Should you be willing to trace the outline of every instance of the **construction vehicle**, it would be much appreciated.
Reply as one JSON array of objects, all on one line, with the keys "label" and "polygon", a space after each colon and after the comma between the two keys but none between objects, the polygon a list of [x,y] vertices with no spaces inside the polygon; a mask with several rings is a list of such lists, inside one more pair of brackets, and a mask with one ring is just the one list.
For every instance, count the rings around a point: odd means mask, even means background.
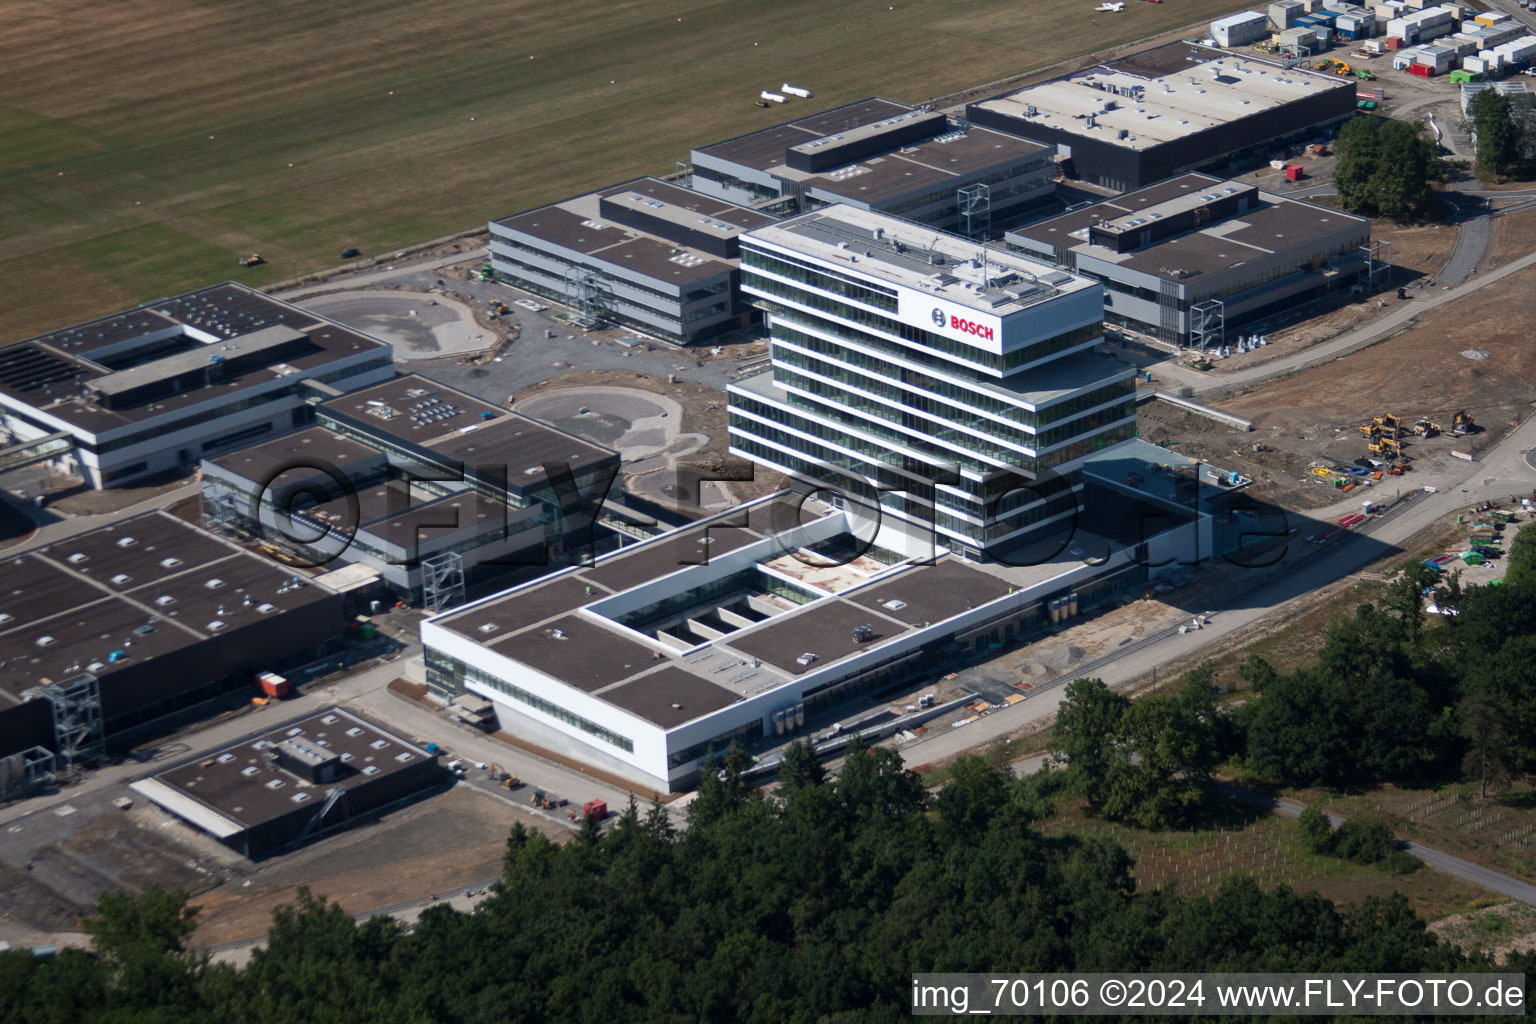
[{"label": "construction vehicle", "polygon": [[1377,78],[1369,69],[1361,68],[1356,68],[1352,73],[1359,79],[1367,81],[1373,81]]},{"label": "construction vehicle", "polygon": [[1395,458],[1401,455],[1401,443],[1391,438],[1382,438],[1372,442],[1368,447],[1373,454],[1388,456]]},{"label": "construction vehicle", "polygon": [[1319,71],[1328,70],[1331,66],[1331,59],[1326,58],[1313,65],[1313,69]]},{"label": "construction vehicle", "polygon": [[1421,418],[1413,424],[1412,432],[1416,435],[1428,438],[1436,436],[1442,431],[1439,425],[1434,423],[1426,418]]},{"label": "construction vehicle", "polygon": [[1322,66],[1322,70],[1332,66],[1334,73],[1340,76],[1347,76],[1353,74],[1354,69],[1341,59],[1329,57]]},{"label": "construction vehicle", "polygon": [[1390,438],[1397,438],[1399,427],[1401,422],[1399,418],[1392,414],[1384,414],[1373,418],[1373,423],[1378,426],[1383,437]]},{"label": "construction vehicle", "polygon": [[1451,430],[1452,436],[1460,436],[1472,432],[1475,426],[1472,417],[1464,411],[1459,411],[1454,414]]},{"label": "construction vehicle", "polygon": [[258,253],[253,253],[237,259],[237,265],[243,268],[261,265],[266,262],[262,255]]}]

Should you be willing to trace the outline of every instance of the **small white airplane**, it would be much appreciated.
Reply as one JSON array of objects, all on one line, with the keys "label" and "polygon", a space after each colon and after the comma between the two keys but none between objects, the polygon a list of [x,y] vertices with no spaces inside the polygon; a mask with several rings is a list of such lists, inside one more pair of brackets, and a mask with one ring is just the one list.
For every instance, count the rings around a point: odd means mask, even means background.
[{"label": "small white airplane", "polygon": [[1094,11],[1105,12],[1119,12],[1123,10],[1124,2],[1105,2],[1096,7]]}]

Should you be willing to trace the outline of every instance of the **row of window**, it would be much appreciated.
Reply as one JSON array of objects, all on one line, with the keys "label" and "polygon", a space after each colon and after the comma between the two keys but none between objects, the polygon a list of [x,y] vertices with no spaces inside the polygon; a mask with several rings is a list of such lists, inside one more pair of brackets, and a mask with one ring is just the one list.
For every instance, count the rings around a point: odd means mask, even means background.
[{"label": "row of window", "polygon": [[840,420],[848,418],[838,415],[838,409],[849,409],[921,432],[929,437],[966,449],[962,452],[938,447],[902,432],[857,419],[851,425],[896,443],[927,452],[942,462],[952,462],[973,473],[984,475],[994,471],[1000,466],[982,461],[974,453],[989,456],[1003,466],[1016,468],[1031,457],[992,441],[923,417],[914,412],[905,414],[883,403],[847,391],[789,368],[802,362],[812,364],[801,367],[857,387],[866,387],[870,382],[832,366],[822,369],[815,360],[786,351],[786,357],[774,370],[774,380],[783,386],[797,388],[825,401],[825,405],[811,402],[791,393],[786,396],[790,403]]},{"label": "row of window", "polygon": [[[749,270],[743,273],[742,288],[789,301],[792,305],[789,312],[790,319],[798,317],[801,310],[825,313],[878,332],[890,341],[902,342],[925,351],[946,354],[980,369],[992,371],[991,376],[995,378],[1068,349],[1093,341],[1102,334],[1102,322],[1096,321],[1002,354],[991,353],[941,336],[927,330],[903,323],[861,306],[855,306],[836,298],[795,286]],[[941,361],[938,366],[947,370],[953,364]]]},{"label": "row of window", "polygon": [[[301,381],[291,380],[281,386],[261,391],[254,390],[234,401],[187,415],[171,421],[98,443],[93,450],[100,454],[105,454],[156,439],[196,425],[231,416],[247,409],[269,404],[296,395],[302,386]],[[392,355],[387,351],[356,364],[310,376],[306,379],[329,384],[393,365]]]},{"label": "row of window", "polygon": [[736,177],[723,171],[695,164],[692,173],[693,177],[716,183],[723,187],[747,192],[756,200],[776,198],[780,193],[777,189]]},{"label": "row of window", "polygon": [[[844,468],[836,458],[819,462],[791,450],[786,451],[755,436],[733,434],[731,446],[756,461],[775,466],[805,479],[820,481],[847,489],[849,493],[868,501],[868,485],[863,482],[864,471],[849,469],[841,473],[828,471]],[[942,509],[920,516],[954,539],[973,544],[986,545],[1014,534],[1051,514],[1043,504],[1037,503],[1022,516],[1012,516],[981,526]],[[910,502],[899,494],[881,494],[881,504],[886,507]],[[753,424],[754,434],[779,433]],[[879,477],[879,467],[874,467],[867,475]],[[803,440],[790,438],[802,446],[806,444]],[[910,483],[894,485],[912,487]]]},{"label": "row of window", "polygon": [[426,665],[430,681],[438,688],[447,692],[463,693],[465,681],[472,681],[492,688],[557,720],[572,726],[604,742],[630,753],[634,750],[633,741],[585,718],[497,677],[428,647],[425,653]]},{"label": "row of window", "polygon": [[879,286],[779,253],[747,248],[743,252],[743,266],[766,270],[778,276],[894,313],[898,311],[898,298],[894,289]]},{"label": "row of window", "polygon": [[[855,372],[802,352],[786,344],[775,348],[775,381],[805,388],[816,395],[908,427],[918,427],[928,435],[972,451],[979,451],[1010,464],[1020,453],[991,442],[998,439],[1033,451],[1044,449],[1080,434],[1134,414],[1134,398],[1124,392],[1135,390],[1131,382],[1101,390],[1114,392],[1100,401],[1115,403],[1094,413],[1069,420],[1052,420],[1053,426],[1037,433],[990,421],[979,421],[972,411],[950,405],[930,396],[930,392],[943,393],[938,387],[907,391],[879,378]],[[790,380],[783,367],[795,367],[867,393],[886,402],[872,401],[820,381]],[[930,383],[930,378],[903,373],[903,381]],[[971,429],[951,426],[931,417],[940,417],[953,423],[972,423]],[[959,397],[969,401],[971,393],[962,391]],[[976,471],[986,473],[987,469],[977,465]],[[1033,420],[1035,414],[1023,413]]]},{"label": "row of window", "polygon": [[[1049,405],[1038,412],[1007,401],[984,388],[978,388],[922,373],[870,353],[860,346],[882,350],[907,361],[932,362],[913,359],[910,353],[837,324],[804,314],[793,314],[802,330],[776,315],[770,329],[772,338],[839,361],[904,385],[909,392],[935,396],[962,404],[967,411],[964,416],[949,416],[958,421],[972,419],[978,411],[1026,428],[1051,425],[1080,412],[1135,394],[1135,380],[1129,377]],[[847,338],[847,342],[829,340],[817,334],[807,333],[810,329]],[[991,378],[980,378],[977,383],[991,383]]]},{"label": "row of window", "polygon": [[[1034,159],[1026,163],[1013,166],[980,177],[964,179],[963,186],[978,184],[995,185],[1013,178],[1030,176],[1030,180],[1021,182],[1011,187],[992,190],[991,198],[995,200],[1001,197],[1027,190],[1045,184],[1047,165],[1053,165],[1053,160]],[[940,190],[892,204],[879,207],[885,212],[899,214],[946,199],[950,200],[950,212],[957,210],[956,193],[961,183],[952,182]]]}]

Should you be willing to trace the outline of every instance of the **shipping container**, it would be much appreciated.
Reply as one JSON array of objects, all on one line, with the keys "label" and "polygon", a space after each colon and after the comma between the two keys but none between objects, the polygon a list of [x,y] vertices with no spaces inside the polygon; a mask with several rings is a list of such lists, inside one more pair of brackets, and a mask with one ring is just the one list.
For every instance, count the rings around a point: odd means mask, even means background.
[{"label": "shipping container", "polygon": [[272,672],[260,672],[255,678],[255,683],[264,695],[270,698],[281,698],[291,693],[291,683],[284,677]]}]

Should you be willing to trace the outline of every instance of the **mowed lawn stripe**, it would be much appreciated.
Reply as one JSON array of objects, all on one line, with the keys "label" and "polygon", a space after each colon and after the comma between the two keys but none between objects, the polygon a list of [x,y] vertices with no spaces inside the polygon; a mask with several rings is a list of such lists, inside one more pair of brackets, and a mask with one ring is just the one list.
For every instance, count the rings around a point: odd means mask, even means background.
[{"label": "mowed lawn stripe", "polygon": [[[721,0],[576,5],[538,1],[410,3],[399,0],[270,0],[143,0],[130,6],[105,0],[27,0],[0,29],[0,128],[9,127],[0,158],[0,342],[115,308],[124,292],[147,299],[231,277],[257,284],[331,265],[347,244],[383,252],[626,177],[669,172],[691,147],[875,93],[914,102],[1232,9],[1231,0],[1186,0],[1109,15],[1090,15],[1092,0],[1047,0],[1002,6],[980,0],[926,0],[922,4],[792,0],[769,6]],[[757,92],[788,80],[813,88],[816,99],[766,111],[751,106]],[[67,273],[55,280],[37,268],[83,267],[103,284],[83,295]],[[258,250],[276,265],[239,271],[234,258]],[[134,244],[156,245],[154,254],[136,254]]]}]

